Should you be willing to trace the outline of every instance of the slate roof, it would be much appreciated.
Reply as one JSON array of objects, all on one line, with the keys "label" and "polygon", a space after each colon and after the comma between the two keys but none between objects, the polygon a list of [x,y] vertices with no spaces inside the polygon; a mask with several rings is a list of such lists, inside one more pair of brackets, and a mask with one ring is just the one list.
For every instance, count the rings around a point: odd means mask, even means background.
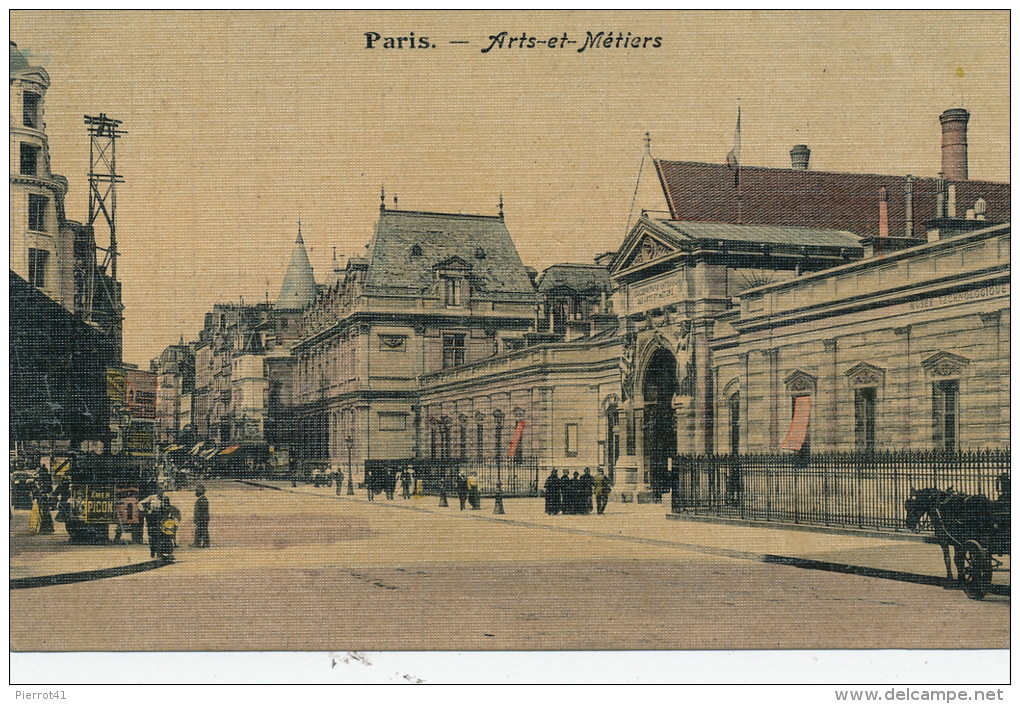
[{"label": "slate roof", "polygon": [[[849,231],[861,236],[878,235],[879,188],[887,188],[889,236],[906,236],[906,177],[740,166],[740,210],[739,214],[734,171],[725,165],[695,162],[655,160],[656,166],[671,215],[678,220],[774,225],[795,225]],[[1010,221],[1010,184],[973,180],[953,182],[957,190],[957,215],[961,218],[979,197],[987,200],[987,219],[991,222]],[[925,223],[936,216],[937,179],[928,178],[914,179],[913,194],[914,237],[925,232]]]},{"label": "slate roof", "polygon": [[655,223],[671,232],[694,239],[801,246],[831,247],[861,249],[858,238],[850,232],[814,227],[759,225],[738,225],[734,224],[692,221],[677,221],[665,219],[653,219]]},{"label": "slate roof", "polygon": [[363,280],[366,292],[414,296],[437,286],[436,269],[445,265],[459,270],[466,268],[471,284],[471,298],[482,299],[534,297],[534,287],[502,218],[497,216],[471,215],[397,210],[382,210],[368,252],[368,269]]},{"label": "slate roof", "polygon": [[281,289],[276,306],[277,310],[301,310],[313,302],[317,291],[312,268],[309,261],[301,233],[299,229],[293,252]]},{"label": "slate roof", "polygon": [[545,293],[560,287],[572,289],[577,292],[604,291],[611,291],[611,280],[607,269],[593,264],[562,263],[550,266],[543,271],[537,282],[537,286],[540,293]]}]

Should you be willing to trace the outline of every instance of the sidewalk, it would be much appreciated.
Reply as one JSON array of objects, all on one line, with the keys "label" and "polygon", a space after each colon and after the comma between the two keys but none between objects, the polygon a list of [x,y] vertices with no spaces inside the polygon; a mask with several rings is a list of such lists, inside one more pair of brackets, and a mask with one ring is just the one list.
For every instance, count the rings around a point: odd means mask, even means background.
[{"label": "sidewalk", "polygon": [[[335,494],[333,487],[317,488],[305,483],[292,488],[289,481],[254,480],[249,483],[298,494],[320,496],[322,500],[354,502],[383,511],[404,510],[423,512],[460,520],[483,520],[525,526],[539,526],[552,530],[632,543],[663,546],[685,551],[728,558],[788,564],[940,585],[946,576],[940,548],[917,539],[847,535],[755,525],[733,525],[672,516],[667,520],[668,504],[625,504],[610,502],[605,515],[546,515],[542,498],[504,499],[505,515],[493,515],[494,499],[484,498],[481,510],[460,510],[456,495],[449,496],[449,507],[440,507],[438,497],[433,496],[387,499],[382,494],[370,503],[363,489],[353,496]],[[27,535],[28,511],[16,511],[10,527],[10,579],[19,579],[135,565],[150,561],[148,544],[71,545],[60,523],[53,535]],[[992,584],[1009,585],[1009,572],[995,572]]]},{"label": "sidewalk", "polygon": [[[544,500],[540,498],[504,498],[505,515],[493,515],[494,499],[483,498],[481,511],[460,510],[456,495],[448,496],[449,507],[440,507],[436,496],[414,497],[408,501],[399,497],[399,490],[392,502],[380,494],[372,501],[384,510],[389,507],[462,517],[466,519],[501,521],[512,524],[545,526],[561,531],[583,533],[600,537],[671,546],[684,550],[712,555],[879,576],[941,585],[946,575],[940,546],[923,542],[923,537],[907,533],[890,537],[825,532],[798,527],[729,524],[683,516],[669,515],[669,504],[609,503],[605,515],[549,515],[544,512]],[[343,500],[369,503],[363,489],[353,496],[335,495],[335,488],[317,488],[303,483],[292,489],[290,482],[261,480],[256,483],[286,491],[321,495]],[[1008,571],[993,574],[993,585],[1009,585],[1009,575]],[[1004,567],[1009,568],[1009,556],[1004,556]]]}]

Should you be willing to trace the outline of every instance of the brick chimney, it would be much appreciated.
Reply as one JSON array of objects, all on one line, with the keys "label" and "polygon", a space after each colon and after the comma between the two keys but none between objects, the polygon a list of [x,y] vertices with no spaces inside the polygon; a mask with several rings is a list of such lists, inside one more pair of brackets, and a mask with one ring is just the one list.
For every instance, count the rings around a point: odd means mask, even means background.
[{"label": "brick chimney", "polygon": [[795,145],[790,151],[792,169],[797,170],[808,170],[811,151],[806,145]]},{"label": "brick chimney", "polygon": [[947,109],[939,116],[942,127],[942,169],[943,177],[949,181],[962,181],[968,179],[967,136],[967,126],[970,115],[968,111],[962,108]]}]

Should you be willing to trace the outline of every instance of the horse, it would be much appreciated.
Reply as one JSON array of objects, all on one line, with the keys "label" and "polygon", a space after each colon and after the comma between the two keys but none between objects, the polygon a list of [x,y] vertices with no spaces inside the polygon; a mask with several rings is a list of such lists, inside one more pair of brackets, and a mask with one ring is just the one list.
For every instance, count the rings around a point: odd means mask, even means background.
[{"label": "horse", "polygon": [[[926,488],[918,490],[911,489],[910,498],[904,502],[907,515],[906,524],[911,531],[920,532],[922,516],[928,515],[934,530],[933,542],[941,545],[948,579],[950,585],[960,579],[965,561],[964,545],[969,541],[974,540],[985,546],[992,544],[997,528],[993,515],[994,502],[982,495],[971,495],[955,491]],[[953,561],[950,560],[950,545],[954,550]],[[955,580],[952,567],[955,563],[957,576]]]}]

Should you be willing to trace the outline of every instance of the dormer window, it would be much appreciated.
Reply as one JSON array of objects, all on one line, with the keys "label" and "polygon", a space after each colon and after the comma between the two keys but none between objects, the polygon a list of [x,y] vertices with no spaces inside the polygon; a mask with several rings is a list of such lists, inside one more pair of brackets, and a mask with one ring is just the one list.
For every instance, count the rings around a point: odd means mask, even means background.
[{"label": "dormer window", "polygon": [[445,305],[449,307],[458,307],[463,306],[463,301],[464,279],[457,277],[444,277],[443,281],[444,299]]},{"label": "dormer window", "polygon": [[411,247],[410,254],[411,258],[419,258],[423,256],[423,251],[420,245],[416,244]]}]

